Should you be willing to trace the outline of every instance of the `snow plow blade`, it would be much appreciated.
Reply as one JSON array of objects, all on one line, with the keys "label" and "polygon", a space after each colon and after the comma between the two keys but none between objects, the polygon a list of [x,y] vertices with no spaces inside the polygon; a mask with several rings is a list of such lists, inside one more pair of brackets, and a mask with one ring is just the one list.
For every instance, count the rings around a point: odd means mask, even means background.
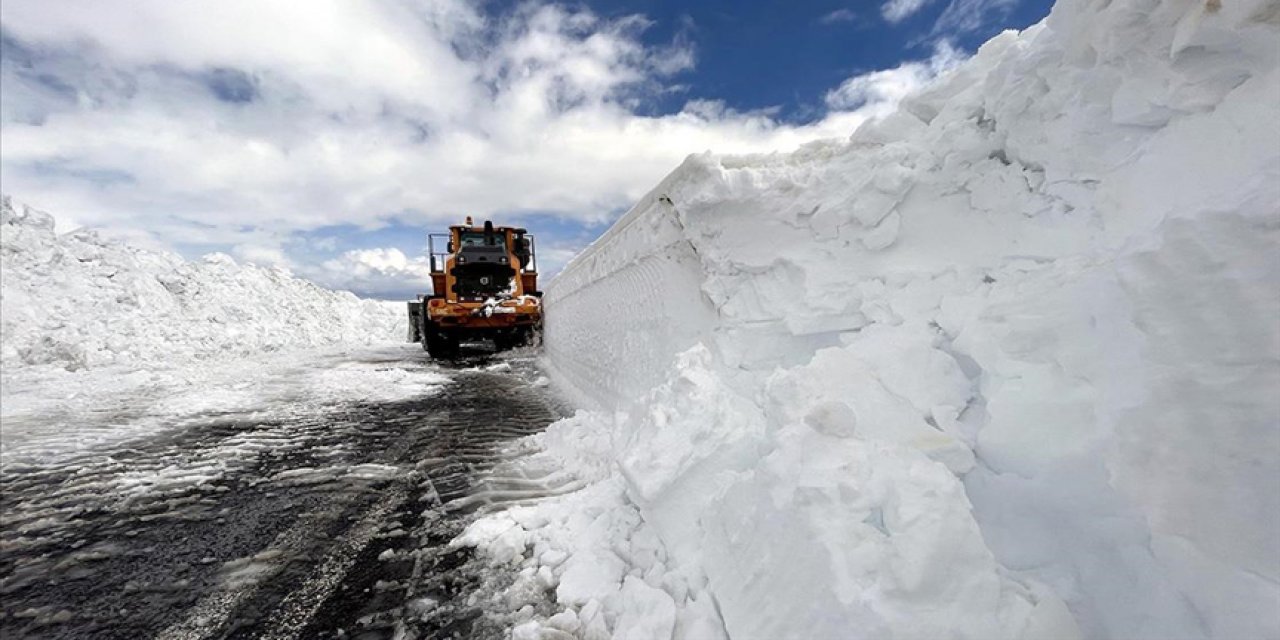
[{"label": "snow plow blade", "polygon": [[407,340],[411,343],[417,343],[422,341],[422,333],[421,329],[422,325],[422,302],[408,302],[408,313],[409,319]]}]

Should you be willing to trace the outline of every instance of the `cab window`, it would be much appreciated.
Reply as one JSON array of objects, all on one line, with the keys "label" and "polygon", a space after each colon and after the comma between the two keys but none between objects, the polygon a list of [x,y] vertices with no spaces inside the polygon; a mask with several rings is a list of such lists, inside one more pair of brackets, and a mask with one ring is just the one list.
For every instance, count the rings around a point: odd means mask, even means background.
[{"label": "cab window", "polygon": [[[461,247],[481,246],[485,246],[485,234],[482,232],[461,232]],[[494,232],[493,237],[495,246],[505,249],[505,234]]]}]

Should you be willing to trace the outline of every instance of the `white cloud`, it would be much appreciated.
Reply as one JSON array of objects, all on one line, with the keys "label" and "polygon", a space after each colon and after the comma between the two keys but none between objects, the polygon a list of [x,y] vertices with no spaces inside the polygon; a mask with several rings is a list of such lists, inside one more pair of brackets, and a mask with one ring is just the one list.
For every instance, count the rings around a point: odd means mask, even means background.
[{"label": "white cloud", "polygon": [[952,0],[932,28],[932,35],[955,35],[977,31],[987,25],[993,15],[1004,17],[1016,5],[1018,0]]},{"label": "white cloud", "polygon": [[938,76],[955,67],[966,59],[965,54],[946,41],[938,41],[929,60],[906,62],[895,68],[871,72],[850,78],[826,94],[825,101],[829,108],[837,110],[859,110],[871,116],[881,116],[889,114],[903,98],[920,89]]},{"label": "white cloud", "polygon": [[336,250],[338,246],[338,242],[336,237],[323,237],[321,238],[310,238],[305,240],[305,245],[311,249],[323,251],[332,251]]},{"label": "white cloud", "polygon": [[238,260],[260,266],[273,266],[285,268],[291,268],[293,263],[280,247],[248,243],[244,243],[233,246],[231,253]]},{"label": "white cloud", "polygon": [[[165,0],[138,0],[126,10],[91,0],[6,0],[0,7],[5,32],[20,49],[1,63],[0,131],[4,137],[0,176],[6,190],[81,224],[119,231],[142,229],[168,244],[223,244],[242,259],[282,264],[338,282],[297,252],[308,249],[281,242],[299,232],[342,223],[372,229],[391,220],[432,228],[468,213],[482,218],[522,211],[550,211],[569,219],[598,222],[630,204],[689,154],[710,149],[728,153],[792,149],[815,138],[842,137],[928,77],[928,69],[910,65],[849,80],[827,98],[830,114],[806,126],[780,123],[770,111],[738,112],[711,101],[690,101],[681,112],[651,117],[640,107],[679,88],[672,77],[697,62],[690,24],[665,46],[648,46],[641,41],[649,21],[637,16],[609,19],[556,5],[523,4],[504,17],[482,16],[468,1],[228,0],[194,7]],[[344,257],[373,283],[421,281],[420,264],[377,268],[369,255]]]},{"label": "white cloud", "polygon": [[424,293],[430,290],[430,267],[428,257],[410,258],[397,248],[374,248],[348,251],[336,258],[325,261],[318,267],[310,267],[302,270],[301,274],[332,288],[346,289],[372,297],[390,297],[403,298],[411,296],[413,292]]},{"label": "white cloud", "polygon": [[136,0],[125,9],[92,0],[69,0],[53,4],[39,0],[6,1],[0,11],[0,22],[22,39],[51,45],[90,44],[89,53],[101,57],[102,64],[123,68],[162,64],[197,71],[212,67],[228,67],[290,77],[308,86],[310,97],[335,106],[361,100],[358,88],[373,101],[389,97],[413,101],[429,96],[433,107],[443,113],[463,113],[470,78],[449,46],[450,38],[465,37],[480,25],[480,19],[465,3],[440,0],[428,3],[425,9],[415,10],[410,4],[331,0],[317,0],[301,3],[278,0],[227,0],[196,6],[162,0]]},{"label": "white cloud", "polygon": [[881,15],[886,21],[896,24],[908,18],[916,13],[933,0],[887,0],[881,7]]}]

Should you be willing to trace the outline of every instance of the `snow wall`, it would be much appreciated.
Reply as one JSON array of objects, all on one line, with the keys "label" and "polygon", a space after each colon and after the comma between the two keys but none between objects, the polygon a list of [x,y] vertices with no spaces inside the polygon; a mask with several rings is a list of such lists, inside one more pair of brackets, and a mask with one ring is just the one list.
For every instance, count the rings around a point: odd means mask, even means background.
[{"label": "snow wall", "polygon": [[404,304],[362,300],[348,292],[330,291],[278,269],[241,265],[225,254],[210,254],[198,262],[188,262],[173,254],[147,251],[104,239],[88,229],[56,235],[52,216],[2,197],[0,210],[0,363],[8,374],[29,365],[50,365],[73,370],[110,365],[129,365],[226,356],[239,357],[294,348],[406,339]]},{"label": "snow wall", "polygon": [[[601,478],[617,478],[642,521],[656,531],[673,564],[702,575],[727,632],[734,638],[938,637],[1252,638],[1280,638],[1280,74],[1280,2],[1256,0],[1063,0],[1041,25],[992,38],[970,61],[843,141],[810,145],[790,155],[690,157],[546,287],[545,359],[557,384],[605,419],[556,424],[542,441],[570,467],[595,455]],[[649,580],[650,613],[615,617],[613,627],[694,603],[687,588]]]}]

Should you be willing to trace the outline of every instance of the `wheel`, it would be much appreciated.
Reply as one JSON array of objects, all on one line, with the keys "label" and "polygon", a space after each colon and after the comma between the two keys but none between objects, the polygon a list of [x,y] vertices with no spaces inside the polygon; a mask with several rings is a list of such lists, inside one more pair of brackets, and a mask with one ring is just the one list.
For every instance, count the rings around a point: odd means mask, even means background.
[{"label": "wheel", "polygon": [[499,352],[521,347],[526,346],[530,343],[531,333],[530,329],[526,327],[513,329],[510,333],[497,334],[494,338],[495,349]]},{"label": "wheel", "polygon": [[423,345],[428,354],[437,359],[452,359],[457,357],[459,349],[459,342],[456,336],[439,331],[436,327],[429,325],[424,331]]},{"label": "wheel", "polygon": [[458,337],[454,335],[449,334],[445,335],[442,335],[444,346],[444,351],[442,357],[449,359],[453,359],[459,357],[460,347],[460,341]]},{"label": "wheel", "polygon": [[517,336],[519,346],[528,346],[532,345],[536,346],[540,345],[540,334],[538,329],[534,327],[530,327],[526,326],[519,329]]},{"label": "wheel", "polygon": [[417,336],[422,344],[422,351],[431,353],[431,341],[435,336],[435,329],[431,327],[430,321],[426,318],[426,314],[419,315],[419,325],[417,325]]},{"label": "wheel", "polygon": [[511,335],[503,334],[498,334],[493,337],[493,341],[496,352],[501,352],[509,350],[515,346],[515,341]]},{"label": "wheel", "polygon": [[425,344],[427,352],[434,358],[439,359],[452,359],[457,357],[459,349],[459,344],[457,339],[453,337],[434,332]]}]

